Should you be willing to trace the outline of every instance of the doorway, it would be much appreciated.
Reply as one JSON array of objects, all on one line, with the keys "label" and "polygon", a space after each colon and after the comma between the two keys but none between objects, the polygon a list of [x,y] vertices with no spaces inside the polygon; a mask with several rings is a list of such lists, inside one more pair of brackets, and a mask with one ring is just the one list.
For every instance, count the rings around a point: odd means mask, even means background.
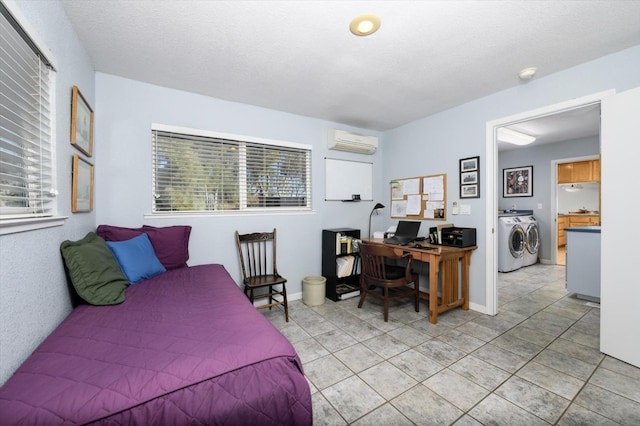
[{"label": "doorway", "polygon": [[[564,229],[576,226],[593,225],[600,225],[600,182],[599,164],[600,158],[599,154],[559,159],[551,161],[551,170],[558,172],[553,174],[552,180],[555,184],[552,188],[551,193],[552,199],[556,199],[556,226],[551,227],[550,263],[565,266],[566,262],[566,233]],[[581,170],[572,170],[577,165]]]},{"label": "doorway", "polygon": [[[498,203],[501,181],[498,168],[498,144],[496,137],[498,128],[511,126],[533,120],[551,116],[591,105],[599,105],[603,98],[613,95],[616,91],[610,90],[538,109],[488,122],[486,128],[486,150],[487,166],[486,170],[487,192],[486,217],[486,236],[487,246],[486,269],[486,313],[492,315],[497,314],[497,255],[498,251],[497,240],[497,227]],[[556,200],[550,203],[548,214],[556,216]],[[554,177],[551,181],[556,187],[556,172],[554,168],[553,173]],[[556,190],[552,190],[552,194],[556,194]]]}]

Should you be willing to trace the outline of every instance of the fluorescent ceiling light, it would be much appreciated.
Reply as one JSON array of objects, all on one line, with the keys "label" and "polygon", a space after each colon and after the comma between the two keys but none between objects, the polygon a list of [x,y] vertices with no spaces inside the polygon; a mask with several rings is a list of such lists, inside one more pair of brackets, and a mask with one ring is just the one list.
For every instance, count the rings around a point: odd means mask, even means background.
[{"label": "fluorescent ceiling light", "polygon": [[500,141],[517,145],[527,145],[535,141],[536,139],[535,137],[509,129],[505,128],[498,128],[497,135],[498,142]]}]

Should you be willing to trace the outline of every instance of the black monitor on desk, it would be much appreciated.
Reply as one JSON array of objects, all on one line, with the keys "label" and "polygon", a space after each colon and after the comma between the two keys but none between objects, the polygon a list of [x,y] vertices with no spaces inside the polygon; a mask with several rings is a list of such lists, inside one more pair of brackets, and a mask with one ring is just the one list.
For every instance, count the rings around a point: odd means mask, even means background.
[{"label": "black monitor on desk", "polygon": [[415,221],[404,221],[400,220],[397,226],[396,231],[393,237],[386,238],[384,242],[388,244],[396,244],[403,245],[408,243],[416,239],[420,228],[421,222]]}]

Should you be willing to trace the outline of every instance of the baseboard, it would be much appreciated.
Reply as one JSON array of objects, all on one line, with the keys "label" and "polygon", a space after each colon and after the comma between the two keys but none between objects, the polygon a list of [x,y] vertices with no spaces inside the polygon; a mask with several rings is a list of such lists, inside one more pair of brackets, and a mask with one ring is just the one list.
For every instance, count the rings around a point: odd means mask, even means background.
[{"label": "baseboard", "polygon": [[483,314],[487,314],[487,312],[486,305],[482,305],[471,302],[469,302],[469,309]]}]

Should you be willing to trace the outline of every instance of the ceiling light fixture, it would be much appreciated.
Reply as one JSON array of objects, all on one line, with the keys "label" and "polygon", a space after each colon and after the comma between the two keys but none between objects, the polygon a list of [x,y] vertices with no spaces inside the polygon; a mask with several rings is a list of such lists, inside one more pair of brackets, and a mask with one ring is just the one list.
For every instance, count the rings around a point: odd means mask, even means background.
[{"label": "ceiling light fixture", "polygon": [[517,145],[527,145],[533,143],[536,139],[535,137],[519,132],[506,128],[498,128],[497,133],[497,137],[498,141],[500,141]]},{"label": "ceiling light fixture", "polygon": [[522,80],[528,80],[532,79],[535,75],[537,71],[537,67],[531,67],[523,69],[518,73],[519,78]]},{"label": "ceiling light fixture", "polygon": [[364,14],[358,16],[352,20],[349,27],[351,32],[355,35],[360,36],[367,36],[372,34],[380,28],[381,22],[379,17],[375,15],[371,14]]},{"label": "ceiling light fixture", "polygon": [[578,184],[575,184],[565,185],[563,189],[568,192],[576,192],[582,190],[583,188],[582,184],[576,183]]}]

